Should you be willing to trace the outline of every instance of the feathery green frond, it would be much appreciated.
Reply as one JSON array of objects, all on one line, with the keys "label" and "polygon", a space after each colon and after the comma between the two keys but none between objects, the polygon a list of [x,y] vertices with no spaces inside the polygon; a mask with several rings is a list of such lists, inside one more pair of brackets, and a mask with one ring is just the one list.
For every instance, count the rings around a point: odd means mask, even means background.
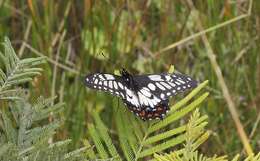
[{"label": "feathery green frond", "polygon": [[259,153],[255,155],[253,154],[252,154],[245,159],[245,161],[259,161],[260,159],[260,151]]},{"label": "feathery green frond", "polygon": [[19,90],[14,89],[10,90],[11,87],[20,84],[30,81],[31,81],[34,76],[39,75],[40,75],[42,70],[41,68],[33,67],[44,62],[45,58],[43,57],[33,58],[19,59],[16,55],[14,49],[12,48],[10,40],[6,37],[5,40],[3,44],[4,46],[4,54],[0,52],[0,58],[5,67],[5,73],[4,70],[0,69],[0,100],[6,99],[11,100],[20,99],[20,95],[16,92]]},{"label": "feathery green frond", "polygon": [[[56,120],[50,123],[47,123],[48,117],[48,113],[52,112],[54,116],[56,114],[49,109],[53,107],[57,113],[61,111],[63,107],[62,104],[55,104],[51,107],[50,103],[54,98],[45,99],[41,98],[33,105],[23,100],[18,100],[10,102],[10,109],[18,109],[9,111],[11,112],[2,111],[1,114],[1,131],[0,154],[0,160],[15,160],[26,160],[30,161],[35,160],[43,161],[49,159],[54,160],[60,158],[59,160],[73,160],[76,158],[83,160],[84,158],[83,152],[87,149],[84,147],[68,153],[68,141],[70,140],[48,144],[48,140],[53,136],[60,125],[60,121]],[[42,125],[37,124],[39,120],[45,120],[46,123]],[[12,153],[12,155],[8,156],[9,153]]]},{"label": "feathery green frond", "polygon": [[[0,161],[15,161],[19,160],[28,161],[44,161],[48,160],[71,161],[85,160],[84,152],[86,149],[85,147],[69,152],[68,147],[70,140],[66,140],[53,143],[48,143],[49,139],[53,137],[57,130],[60,126],[60,122],[56,114],[63,110],[64,103],[53,104],[55,98],[51,98],[45,99],[41,96],[34,105],[32,104],[26,99],[19,94],[22,89],[16,89],[15,86],[19,84],[30,80],[35,76],[40,74],[41,68],[32,67],[39,64],[45,59],[43,58],[29,58],[20,60],[16,55],[11,45],[10,41],[6,37],[4,44],[5,54],[0,53],[0,57],[5,66],[5,72],[0,68],[0,99],[6,99],[5,103],[9,106],[0,109]],[[47,121],[51,113],[54,118],[52,122]],[[10,110],[4,109],[9,108]]]},{"label": "feathery green frond", "polygon": [[226,161],[225,156],[221,157],[214,157],[210,158],[206,157],[201,154],[200,155],[196,149],[197,149],[199,145],[206,141],[209,135],[209,133],[208,132],[204,132],[204,128],[207,123],[206,121],[207,117],[208,116],[200,116],[198,109],[196,109],[191,116],[189,121],[185,126],[185,133],[183,136],[185,141],[183,149],[177,151],[177,150],[172,152],[168,154],[159,155],[157,154],[154,155],[155,159],[159,161],[161,160],[170,161],[183,161],[181,160],[190,161]]}]

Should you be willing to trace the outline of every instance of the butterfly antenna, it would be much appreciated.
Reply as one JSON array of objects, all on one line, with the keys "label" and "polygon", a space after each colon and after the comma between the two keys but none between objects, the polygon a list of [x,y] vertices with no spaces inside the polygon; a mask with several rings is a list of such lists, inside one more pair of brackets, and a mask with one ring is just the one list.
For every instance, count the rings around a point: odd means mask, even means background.
[{"label": "butterfly antenna", "polygon": [[102,51],[101,53],[103,57],[108,59],[104,54]]},{"label": "butterfly antenna", "polygon": [[[101,52],[98,54],[100,54],[106,59],[109,61],[109,65],[112,66],[114,66],[114,64],[111,64],[109,60],[111,59],[103,53],[105,52]],[[121,69],[123,69],[122,66]],[[120,71],[121,71],[121,70],[120,69]],[[120,73],[120,72],[119,71],[119,73]]]}]

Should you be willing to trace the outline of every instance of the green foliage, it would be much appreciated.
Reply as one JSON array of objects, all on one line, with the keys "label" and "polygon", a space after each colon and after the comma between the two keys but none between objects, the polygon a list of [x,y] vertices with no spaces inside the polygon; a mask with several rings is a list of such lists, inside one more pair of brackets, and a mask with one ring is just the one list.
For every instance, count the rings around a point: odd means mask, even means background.
[{"label": "green foliage", "polygon": [[[88,124],[89,139],[85,141],[85,145],[92,148],[86,151],[86,156],[90,159],[99,158],[102,160],[126,160],[130,161],[145,160],[149,159],[159,161],[227,161],[227,156],[222,156],[218,157],[215,155],[212,157],[208,157],[203,154],[199,153],[198,148],[202,144],[208,139],[210,132],[205,130],[205,126],[208,124],[206,115],[200,115],[198,108],[208,95],[208,93],[203,93],[199,95],[199,92],[207,85],[208,81],[202,83],[188,95],[183,99],[171,107],[170,111],[163,121],[144,122],[130,115],[126,115],[127,111],[121,108],[117,109],[115,119],[116,129],[118,130],[112,132],[118,135],[111,137],[109,129],[101,119],[98,112],[94,111],[93,114],[94,123]],[[181,126],[177,126],[176,121],[185,119],[185,115],[192,111],[193,112],[187,124],[182,124]],[[260,158],[260,152],[259,154],[250,156],[244,160],[246,161],[258,161]],[[237,161],[240,156],[236,156],[232,161]],[[165,153],[166,150],[171,151],[170,153]],[[91,141],[94,145],[90,146]]]},{"label": "green foliage", "polygon": [[[53,104],[55,98],[49,98],[45,99],[41,97],[33,104],[29,103],[24,94],[18,93],[15,85],[30,81],[35,75],[40,75],[41,68],[33,67],[36,65],[41,63],[45,58],[35,58],[19,59],[16,55],[11,45],[10,41],[6,38],[4,43],[5,53],[0,56],[5,65],[6,71],[5,73],[1,68],[1,82],[0,86],[1,98],[6,100],[7,106],[1,107],[0,116],[0,161],[15,161],[19,160],[28,161],[45,161],[49,160],[53,161],[55,160],[59,161],[64,160],[70,161],[77,160],[83,160],[83,151],[87,148],[78,149],[71,152],[68,151],[68,145],[71,140],[66,140],[55,142],[50,142],[60,125],[60,121],[57,118],[57,114],[63,111],[64,103],[59,103]],[[53,121],[49,122],[50,117],[52,117]],[[1,105],[5,104],[2,100]]]},{"label": "green foliage", "polygon": [[39,75],[42,70],[41,68],[33,67],[35,66],[42,63],[44,61],[44,57],[33,58],[29,58],[20,60],[16,55],[14,50],[12,47],[10,42],[8,38],[5,38],[5,42],[3,43],[4,47],[4,54],[0,52],[0,56],[1,60],[5,67],[5,73],[1,68],[0,71],[0,100],[3,99],[19,99],[17,92],[19,93],[18,89],[13,89],[12,87],[32,80],[32,77]]},{"label": "green foliage", "polygon": [[[110,73],[116,69],[123,67],[136,74],[164,72],[169,68],[170,64],[174,64],[176,69],[191,76],[197,80],[209,80],[210,84],[206,89],[211,93],[201,105],[201,113],[207,113],[209,119],[208,128],[214,130],[214,135],[198,149],[209,156],[216,154],[226,154],[231,156],[237,152],[241,152],[243,148],[237,131],[232,120],[219,85],[219,81],[214,73],[206,56],[207,51],[201,40],[198,26],[198,17],[205,31],[209,31],[206,35],[215,54],[225,80],[230,91],[251,145],[255,152],[259,151],[259,145],[260,135],[259,130],[260,80],[259,73],[260,69],[259,20],[260,0],[222,1],[212,0],[184,1],[176,0],[120,1],[93,1],[89,0],[79,1],[65,0],[61,1],[35,1],[31,0],[25,1],[0,0],[0,37],[7,35],[12,39],[19,57],[34,57],[38,55],[46,56],[49,63],[41,66],[45,73],[33,81],[33,86],[29,85],[27,91],[34,94],[34,99],[40,95],[52,96],[58,94],[57,100],[66,102],[66,108],[64,108],[64,116],[67,120],[57,134],[57,138],[64,138],[64,135],[72,138],[71,148],[79,146],[88,131],[87,127],[93,117],[92,112],[103,108],[102,113],[98,113],[108,128],[108,132],[119,154],[123,154],[118,142],[117,127],[115,123],[115,117],[112,107],[117,107],[109,95],[86,90],[78,73],[85,75],[90,72],[106,72]],[[1,109],[7,109],[6,99],[20,99],[24,91],[15,89],[6,93],[1,94]],[[95,159],[96,148],[92,139],[83,141],[88,148],[90,158]],[[247,12],[249,6],[252,11],[250,16],[240,17]],[[191,8],[188,2],[194,2],[196,12]],[[4,64],[0,61],[1,68],[5,73]],[[174,124],[185,121],[179,118]],[[159,53],[158,52],[171,46],[172,48]],[[180,126],[171,124],[169,128]],[[19,85],[28,87],[28,83]],[[127,116],[125,111],[123,115]]]}]

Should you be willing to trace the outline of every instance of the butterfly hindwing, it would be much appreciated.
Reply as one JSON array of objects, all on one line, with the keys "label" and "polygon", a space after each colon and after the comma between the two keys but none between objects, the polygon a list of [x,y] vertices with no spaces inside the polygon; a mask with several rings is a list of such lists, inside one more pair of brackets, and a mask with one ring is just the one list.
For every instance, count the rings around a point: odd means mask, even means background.
[{"label": "butterfly hindwing", "polygon": [[128,109],[143,120],[145,121],[146,120],[159,119],[163,119],[168,111],[169,109],[169,100],[167,99],[168,100],[163,100],[155,105],[154,104],[153,108],[152,108],[148,106],[142,105],[141,107],[137,107],[133,105],[129,102],[127,100],[123,100],[127,108],[128,106]]}]

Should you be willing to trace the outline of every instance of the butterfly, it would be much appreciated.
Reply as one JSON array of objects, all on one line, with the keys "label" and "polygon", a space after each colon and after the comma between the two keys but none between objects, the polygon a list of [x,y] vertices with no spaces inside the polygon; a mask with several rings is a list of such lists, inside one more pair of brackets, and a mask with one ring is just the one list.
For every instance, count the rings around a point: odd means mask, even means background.
[{"label": "butterfly", "polygon": [[103,73],[96,73],[90,74],[85,77],[85,83],[87,87],[103,91],[108,92],[113,95],[120,97],[128,109],[143,120],[163,119],[168,111],[169,109],[169,98],[179,93],[193,88],[197,86],[197,81],[186,75],[178,73],[173,73],[171,74],[167,73],[144,75],[133,75],[128,72],[124,69],[120,70],[121,76],[111,74]]}]

